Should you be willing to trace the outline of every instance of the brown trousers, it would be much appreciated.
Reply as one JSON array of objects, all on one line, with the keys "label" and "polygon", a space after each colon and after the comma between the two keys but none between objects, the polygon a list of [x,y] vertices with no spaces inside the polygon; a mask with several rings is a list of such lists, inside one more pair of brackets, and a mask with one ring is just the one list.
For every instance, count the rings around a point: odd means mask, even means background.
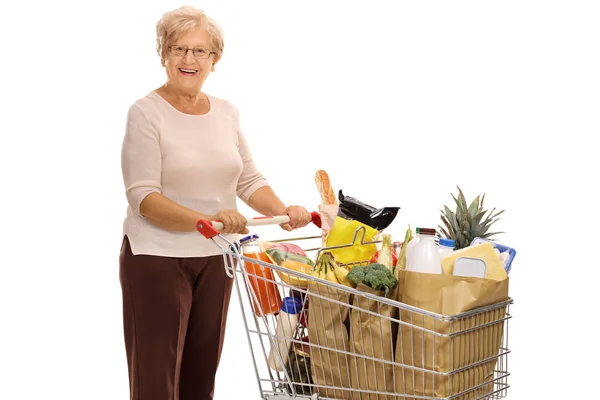
[{"label": "brown trousers", "polygon": [[233,279],[226,277],[222,256],[191,258],[175,258],[132,254],[128,238],[124,237],[120,255],[120,279],[123,297],[124,334],[129,374],[130,400],[203,400],[213,399],[215,377],[221,354]]}]

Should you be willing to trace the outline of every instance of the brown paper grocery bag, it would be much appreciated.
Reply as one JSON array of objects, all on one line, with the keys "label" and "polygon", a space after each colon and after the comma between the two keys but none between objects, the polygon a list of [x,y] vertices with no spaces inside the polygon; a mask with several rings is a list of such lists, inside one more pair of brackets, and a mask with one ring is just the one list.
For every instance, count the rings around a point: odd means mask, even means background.
[{"label": "brown paper grocery bag", "polygon": [[[322,397],[340,399],[351,399],[350,372],[350,359],[348,355],[334,350],[350,352],[348,328],[345,323],[349,316],[349,309],[350,297],[349,293],[315,282],[311,281],[309,285],[309,308],[308,319],[311,365],[311,373],[313,384],[338,388],[344,388],[348,390],[337,390],[317,387],[313,388],[313,393],[317,393]],[[328,349],[322,349],[314,346],[322,346]],[[340,301],[341,305],[334,301]]]},{"label": "brown paper grocery bag", "polygon": [[[445,398],[481,385],[478,389],[456,398],[459,399],[474,399],[493,391],[493,383],[484,384],[492,379],[497,359],[492,357],[498,356],[502,341],[503,322],[459,334],[453,337],[439,336],[458,332],[504,318],[505,310],[501,308],[496,310],[454,321],[444,321],[415,312],[400,310],[399,318],[402,323],[399,328],[395,357],[396,363],[412,366],[423,370],[415,370],[408,368],[396,367],[396,391],[409,395],[439,397]],[[485,279],[401,271],[403,283],[398,295],[398,301],[425,310],[447,316],[451,316],[480,307],[508,300],[508,278],[500,281]],[[478,365],[447,376],[435,374],[427,371],[446,373],[476,362],[483,362]],[[397,399],[411,399],[399,395]],[[423,328],[432,332],[427,332],[416,328]]]},{"label": "brown paper grocery bag", "polygon": [[[350,365],[352,386],[354,389],[394,393],[394,366],[379,360],[393,362],[394,347],[398,324],[384,317],[397,318],[398,308],[364,297],[355,294],[350,315],[351,326],[350,331],[350,347],[356,356],[352,356]],[[394,396],[361,392],[357,390],[352,395],[352,400],[392,400]],[[385,290],[375,290],[361,283],[357,286],[357,290],[383,297],[385,294]],[[388,299],[396,299],[398,287],[389,291]],[[361,357],[363,356],[375,358],[377,361]]]}]

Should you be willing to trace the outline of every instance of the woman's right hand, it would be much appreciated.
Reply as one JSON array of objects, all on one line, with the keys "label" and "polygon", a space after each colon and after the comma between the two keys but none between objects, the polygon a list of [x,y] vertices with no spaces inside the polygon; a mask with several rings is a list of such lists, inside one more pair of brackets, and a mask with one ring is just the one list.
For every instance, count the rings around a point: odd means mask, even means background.
[{"label": "woman's right hand", "polygon": [[223,229],[220,231],[223,233],[237,233],[246,234],[250,232],[246,227],[247,221],[245,217],[236,210],[223,210],[216,214],[214,220],[220,220],[223,224]]}]

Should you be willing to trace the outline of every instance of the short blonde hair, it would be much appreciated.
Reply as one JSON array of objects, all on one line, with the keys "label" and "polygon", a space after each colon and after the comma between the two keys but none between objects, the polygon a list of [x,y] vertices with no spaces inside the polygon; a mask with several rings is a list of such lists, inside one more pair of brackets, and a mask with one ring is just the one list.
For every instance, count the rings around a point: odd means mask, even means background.
[{"label": "short blonde hair", "polygon": [[157,51],[163,63],[166,58],[167,52],[170,46],[183,35],[190,30],[196,28],[200,28],[205,30],[209,33],[211,40],[212,51],[216,53],[214,60],[215,65],[221,59],[224,47],[224,42],[221,28],[201,10],[191,6],[184,6],[168,12],[164,14],[158,22],[156,27],[157,41]]}]

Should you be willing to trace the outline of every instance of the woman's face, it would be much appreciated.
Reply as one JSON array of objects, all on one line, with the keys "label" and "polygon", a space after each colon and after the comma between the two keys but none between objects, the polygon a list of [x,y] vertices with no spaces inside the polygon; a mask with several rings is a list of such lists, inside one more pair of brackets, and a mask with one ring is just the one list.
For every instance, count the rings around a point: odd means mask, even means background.
[{"label": "woman's face", "polygon": [[215,56],[212,52],[211,41],[210,35],[204,29],[196,28],[191,30],[172,43],[167,50],[166,58],[164,63],[168,79],[168,85],[174,86],[187,92],[195,92],[199,91],[208,75],[213,69]]}]

